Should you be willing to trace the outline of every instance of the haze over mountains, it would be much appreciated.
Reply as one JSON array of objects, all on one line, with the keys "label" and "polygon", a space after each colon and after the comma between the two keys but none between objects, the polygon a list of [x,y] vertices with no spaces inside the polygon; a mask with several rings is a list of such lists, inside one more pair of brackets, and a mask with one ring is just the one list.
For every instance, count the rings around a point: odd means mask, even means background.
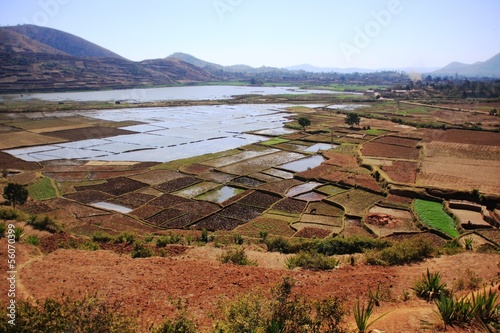
[{"label": "haze over mountains", "polygon": [[[377,70],[358,68],[321,68],[310,65],[301,65],[284,68],[266,67],[255,68],[245,65],[224,66],[199,59],[191,55],[179,52],[162,59],[150,59],[137,62],[131,61],[105,48],[73,35],[59,30],[31,25],[0,27],[0,92],[13,92],[86,89],[117,88],[214,81],[237,77],[230,74],[244,73],[248,76],[268,73],[275,77],[288,76],[303,72],[318,73],[326,72],[347,73],[363,73],[374,72]],[[488,60],[469,65],[455,62],[440,69],[432,68],[396,68],[379,70],[397,70],[409,72],[421,72],[432,75],[500,78],[500,53]]]}]

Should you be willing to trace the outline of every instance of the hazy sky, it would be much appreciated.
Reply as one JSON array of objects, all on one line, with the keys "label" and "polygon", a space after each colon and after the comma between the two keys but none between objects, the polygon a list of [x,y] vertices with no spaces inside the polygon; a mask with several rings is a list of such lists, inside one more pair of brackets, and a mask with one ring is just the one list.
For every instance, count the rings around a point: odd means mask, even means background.
[{"label": "hazy sky", "polygon": [[56,0],[0,0],[0,25],[12,25],[30,23],[62,30],[79,36],[135,61],[165,57],[175,52],[185,52],[202,59],[224,65],[243,64],[259,67],[263,65],[281,67],[307,63],[323,67],[358,67],[371,68],[424,66],[439,67],[454,61],[469,63],[486,60],[500,52],[500,0],[307,0]]}]

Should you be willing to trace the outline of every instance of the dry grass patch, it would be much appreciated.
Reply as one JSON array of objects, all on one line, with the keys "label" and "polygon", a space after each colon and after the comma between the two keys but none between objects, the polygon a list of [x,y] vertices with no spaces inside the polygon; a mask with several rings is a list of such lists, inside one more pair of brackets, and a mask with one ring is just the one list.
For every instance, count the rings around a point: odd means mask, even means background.
[{"label": "dry grass patch", "polygon": [[274,214],[264,214],[256,218],[243,225],[239,226],[235,231],[243,235],[256,238],[262,236],[262,233],[267,233],[270,235],[287,237],[291,237],[295,231],[290,227],[290,223],[296,220],[292,217]]},{"label": "dry grass patch", "polygon": [[12,148],[32,146],[45,145],[57,143],[66,142],[67,140],[63,138],[57,138],[52,136],[22,131],[23,132],[0,133],[0,149],[8,149]]},{"label": "dry grass patch", "polygon": [[382,195],[376,194],[358,189],[355,189],[336,195],[326,200],[342,205],[346,210],[346,214],[363,217],[367,210],[367,209],[384,198]]}]

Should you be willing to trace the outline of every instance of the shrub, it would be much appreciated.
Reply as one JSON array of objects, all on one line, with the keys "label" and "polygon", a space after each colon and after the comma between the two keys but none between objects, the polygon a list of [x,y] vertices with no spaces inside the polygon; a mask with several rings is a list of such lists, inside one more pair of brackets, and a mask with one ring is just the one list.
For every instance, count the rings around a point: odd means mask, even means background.
[{"label": "shrub", "polygon": [[[49,332],[82,332],[105,333],[126,333],[135,331],[136,325],[133,320],[120,314],[121,304],[117,302],[111,303],[107,303],[94,296],[86,296],[81,299],[73,299],[68,296],[63,296],[56,298],[48,298],[32,302],[25,300],[18,300],[16,303],[16,315],[15,326],[10,325],[6,320],[0,320],[0,331],[8,333]],[[0,310],[0,317],[7,318],[7,308],[3,306]]]},{"label": "shrub", "polygon": [[0,218],[6,220],[14,220],[18,218],[18,214],[15,210],[11,209],[0,209]]},{"label": "shrub", "polygon": [[150,257],[154,254],[153,253],[152,249],[140,243],[136,243],[134,246],[134,248],[131,255],[133,259],[134,258],[145,258]]},{"label": "shrub", "polygon": [[195,322],[189,317],[187,307],[187,303],[183,304],[180,299],[176,305],[177,311],[177,315],[173,318],[165,321],[157,327],[152,329],[151,333],[197,333],[197,326]]},{"label": "shrub", "polygon": [[156,246],[159,247],[164,247],[168,244],[168,240],[166,236],[160,236],[160,237],[156,239]]},{"label": "shrub", "polygon": [[382,249],[391,245],[391,243],[385,240],[374,239],[366,237],[356,236],[355,237],[345,238],[336,237],[334,238],[327,238],[323,240],[319,241],[316,247],[317,251],[326,255],[363,253],[365,250],[372,249]]},{"label": "shrub", "polygon": [[266,245],[267,245],[268,251],[275,252],[286,253],[284,254],[292,253],[291,251],[292,247],[290,242],[289,240],[284,238],[285,237],[279,237],[275,238],[269,239],[265,241]]},{"label": "shrub", "polygon": [[40,244],[40,239],[35,235],[29,235],[26,240],[27,243],[32,245],[37,246]]},{"label": "shrub", "polygon": [[233,237],[233,242],[238,245],[242,245],[244,243],[244,239],[243,239],[242,235],[238,234],[234,234]]},{"label": "shrub", "polygon": [[62,226],[57,223],[51,219],[47,216],[45,216],[41,219],[40,219],[36,216],[33,215],[28,219],[27,224],[33,227],[34,229],[47,231],[53,233],[59,232],[62,231]]},{"label": "shrub", "polygon": [[78,245],[78,249],[82,250],[93,251],[99,250],[99,245],[91,241],[86,241]]},{"label": "shrub", "polygon": [[7,227],[6,223],[2,222],[1,224],[0,222],[0,238],[4,237],[6,229],[7,229]]},{"label": "shrub", "polygon": [[132,244],[136,241],[136,237],[135,234],[128,232],[124,231],[119,234],[114,238],[114,242],[117,243],[124,243],[128,245]]},{"label": "shrub", "polygon": [[421,261],[432,256],[436,250],[431,243],[423,238],[417,238],[415,239],[408,239],[394,244],[377,252],[373,251],[367,253],[367,264],[388,265],[402,265]]},{"label": "shrub", "polygon": [[92,240],[95,242],[106,243],[110,242],[115,239],[114,238],[113,236],[105,232],[99,231],[95,231],[92,236]]},{"label": "shrub", "polygon": [[229,263],[237,265],[243,265],[243,266],[247,265],[256,266],[256,262],[250,260],[246,254],[243,248],[239,248],[237,249],[230,249],[228,250],[224,253],[219,256],[218,260],[223,263]]},{"label": "shrub", "polygon": [[149,233],[147,234],[145,234],[143,238],[145,243],[151,243],[154,239],[154,235]]},{"label": "shrub", "polygon": [[209,234],[207,230],[208,229],[202,229],[202,231],[201,235],[199,239],[199,241],[206,243],[210,242],[209,241]]},{"label": "shrub", "polygon": [[292,293],[294,282],[291,278],[286,277],[278,286],[272,289],[270,298],[261,292],[257,293],[253,292],[238,298],[235,302],[227,304],[221,308],[219,319],[216,323],[216,333],[253,333],[257,332],[276,333],[344,333],[348,331],[341,325],[346,312],[343,301],[338,298],[328,298],[317,301],[312,301],[308,298]]},{"label": "shrub", "polygon": [[335,259],[319,253],[317,252],[307,252],[303,251],[298,254],[288,259],[287,266],[290,270],[296,267],[301,267],[306,269],[315,270],[329,270],[333,269],[338,265],[338,261]]},{"label": "shrub", "polygon": [[426,274],[424,274],[420,280],[417,280],[413,289],[416,293],[419,298],[425,299],[430,302],[432,300],[440,298],[441,295],[446,295],[449,293],[447,289],[446,284],[441,281],[441,276],[439,272],[434,273],[430,273],[428,268]]}]

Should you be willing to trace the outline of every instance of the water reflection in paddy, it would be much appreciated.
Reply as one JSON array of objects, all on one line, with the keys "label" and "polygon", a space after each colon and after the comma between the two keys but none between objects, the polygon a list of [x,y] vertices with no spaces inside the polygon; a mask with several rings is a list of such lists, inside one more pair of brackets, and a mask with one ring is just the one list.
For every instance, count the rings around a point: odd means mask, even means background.
[{"label": "water reflection in paddy", "polygon": [[[118,122],[125,121],[135,121],[143,124],[124,127],[121,128],[132,131],[136,134],[122,135],[100,139],[93,139],[90,132],[88,140],[19,149],[8,150],[7,152],[28,161],[39,161],[68,158],[89,160],[128,161],[151,161],[164,162],[232,149],[245,145],[266,140],[263,136],[243,133],[262,130],[266,130],[279,132],[283,130],[283,126],[289,113],[278,111],[286,105],[271,105],[203,106],[124,109],[116,110],[98,110],[80,114],[86,117]],[[52,114],[48,113],[44,116],[59,116],[56,113]]]},{"label": "water reflection in paddy", "polygon": [[204,194],[197,197],[195,198],[201,200],[214,202],[219,203],[221,203],[231,198],[236,195],[246,191],[242,189],[229,186],[223,186],[222,188],[215,190],[210,191]]},{"label": "water reflection in paddy", "polygon": [[319,166],[325,159],[323,156],[319,155],[315,155],[313,156],[288,163],[280,165],[279,167],[288,170],[295,172],[301,172]]}]

